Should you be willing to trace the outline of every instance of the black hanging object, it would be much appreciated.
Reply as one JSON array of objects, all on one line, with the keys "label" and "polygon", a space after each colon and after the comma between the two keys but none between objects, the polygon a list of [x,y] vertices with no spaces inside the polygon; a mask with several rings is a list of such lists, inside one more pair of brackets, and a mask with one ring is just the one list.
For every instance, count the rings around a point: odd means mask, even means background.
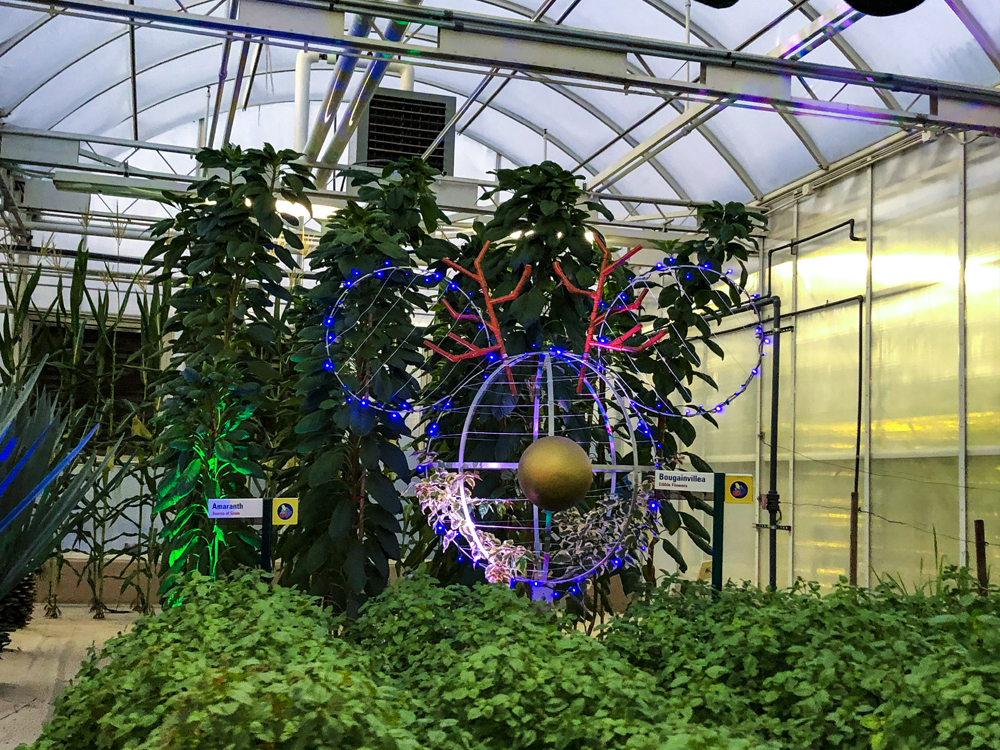
[{"label": "black hanging object", "polygon": [[739,0],[696,0],[696,2],[718,9],[722,9],[732,7]]},{"label": "black hanging object", "polygon": [[848,5],[858,11],[870,16],[891,16],[901,14],[909,11],[922,4],[925,0],[847,0]]}]

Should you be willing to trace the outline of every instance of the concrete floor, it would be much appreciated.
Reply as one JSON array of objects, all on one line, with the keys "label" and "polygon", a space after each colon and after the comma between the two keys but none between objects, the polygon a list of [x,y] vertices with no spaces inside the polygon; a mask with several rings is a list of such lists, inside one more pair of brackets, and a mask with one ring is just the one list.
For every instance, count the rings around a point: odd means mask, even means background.
[{"label": "concrete floor", "polygon": [[36,604],[34,618],[27,628],[11,634],[10,650],[0,655],[0,750],[11,750],[21,743],[34,741],[41,732],[44,722],[50,717],[54,699],[76,674],[91,644],[101,645],[104,641],[127,629],[138,616],[134,614],[108,614],[106,620],[94,620],[86,605],[62,605],[62,618],[54,620],[45,618],[42,606]]}]

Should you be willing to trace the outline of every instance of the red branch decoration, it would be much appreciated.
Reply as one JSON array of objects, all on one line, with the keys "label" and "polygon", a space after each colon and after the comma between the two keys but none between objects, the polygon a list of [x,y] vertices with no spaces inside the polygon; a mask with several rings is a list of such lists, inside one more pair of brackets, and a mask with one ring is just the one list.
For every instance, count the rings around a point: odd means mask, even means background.
[{"label": "red branch decoration", "polygon": [[[444,259],[445,264],[478,282],[483,296],[488,318],[486,325],[497,343],[488,347],[479,347],[453,333],[449,333],[448,337],[463,346],[470,351],[457,355],[449,353],[433,343],[425,340],[425,345],[452,362],[479,357],[498,351],[504,362],[511,394],[517,396],[512,372],[506,362],[506,351],[495,309],[496,305],[512,301],[519,296],[531,272],[532,265],[526,265],[514,290],[506,295],[494,298],[489,290],[481,264],[484,257],[491,243],[487,240],[474,262],[475,274],[450,259]],[[460,314],[444,299],[443,306],[455,320],[479,320],[478,316],[470,314]]]},{"label": "red branch decoration", "polygon": [[[617,260],[612,261],[611,254],[604,243],[598,236],[594,238],[602,254],[602,262],[597,281],[597,288],[593,291],[583,290],[576,286],[567,278],[558,261],[553,263],[553,268],[563,284],[570,292],[591,298],[593,305],[582,358],[585,362],[592,347],[624,352],[637,353],[653,345],[667,334],[664,330],[655,334],[638,346],[629,346],[623,343],[642,329],[640,323],[611,342],[601,342],[594,339],[595,328],[605,321],[608,316],[625,311],[635,311],[639,309],[648,291],[644,289],[633,303],[616,306],[607,312],[601,313],[601,303],[606,279],[616,268],[639,252],[642,246],[637,246]],[[576,392],[581,394],[585,375],[585,368],[581,366]]]}]

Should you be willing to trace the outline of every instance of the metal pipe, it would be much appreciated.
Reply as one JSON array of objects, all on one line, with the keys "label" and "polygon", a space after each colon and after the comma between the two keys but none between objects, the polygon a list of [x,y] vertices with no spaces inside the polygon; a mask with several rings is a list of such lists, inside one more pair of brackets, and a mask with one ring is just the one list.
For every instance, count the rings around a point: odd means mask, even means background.
[{"label": "metal pipe", "polygon": [[866,237],[859,237],[855,235],[855,230],[856,220],[852,218],[820,231],[805,238],[795,240],[768,250],[767,255],[768,259],[767,268],[767,291],[765,296],[770,296],[772,291],[772,264],[771,260],[774,253],[785,249],[794,248],[844,227],[849,227],[849,239],[852,241],[865,241]]},{"label": "metal pipe", "polygon": [[769,487],[766,497],[766,510],[769,516],[768,524],[769,540],[769,588],[776,591],[777,573],[777,528],[780,510],[780,496],[777,490],[777,460],[779,417],[780,375],[780,344],[781,310],[780,299],[773,297],[773,332],[771,399],[769,469]]},{"label": "metal pipe", "polygon": [[305,151],[309,132],[310,86],[311,66],[320,59],[319,53],[302,50],[297,53],[295,65],[294,114],[293,149],[300,153]]},{"label": "metal pipe", "polygon": [[[390,12],[388,3],[369,0],[337,0],[336,9],[402,19],[402,23],[420,23],[454,31],[484,34],[520,40],[560,44],[572,48],[619,53],[626,48],[630,53],[720,65],[733,69],[847,83],[869,88],[929,95],[996,106],[1000,103],[1000,91],[988,87],[830,65],[787,60],[745,53],[594,30],[494,17],[443,8],[417,9],[395,4]],[[274,45],[285,46],[290,42],[299,48],[306,42],[327,48],[350,46],[351,42],[317,33],[270,28],[217,17],[97,0],[22,0],[27,3],[65,9],[85,17],[102,16],[147,21],[156,27],[178,26],[191,33],[230,36],[234,33],[247,33],[268,38]],[[429,47],[413,52],[429,60],[465,60],[465,55]],[[609,74],[572,71],[574,77],[607,80],[635,85],[632,74]],[[359,47],[393,55],[380,40],[364,40]],[[322,6],[290,0],[272,0],[272,5],[315,9]],[[476,64],[491,67],[510,61],[480,56],[473,59]],[[524,62],[524,70],[544,68]],[[704,87],[693,83],[687,90],[699,91]],[[670,82],[671,89],[679,88],[676,82]],[[927,121],[925,115],[913,119]]]},{"label": "metal pipe", "polygon": [[[384,77],[392,57],[384,53],[379,53],[370,62],[364,78],[353,98],[346,115],[340,123],[332,141],[320,160],[324,164],[334,165],[343,154],[361,119],[369,107],[373,96]],[[394,20],[387,25],[384,35],[386,41],[397,42],[401,40],[408,23]],[[322,168],[317,171],[316,185],[322,188],[329,180],[332,170],[328,168]],[[414,6],[420,4],[423,0],[400,0],[400,4]]]},{"label": "metal pipe", "polygon": [[250,42],[249,34],[243,41],[230,104],[227,114],[227,118],[222,141],[223,145],[229,147],[237,108],[246,68],[248,57]]},{"label": "metal pipe", "polygon": [[863,404],[864,362],[864,322],[865,300],[864,296],[859,295],[855,298],[858,302],[858,375],[854,477],[854,483],[851,495],[850,524],[850,538],[849,581],[851,585],[857,585],[858,546],[859,517],[860,513],[859,500],[859,490],[861,451]]},{"label": "metal pipe", "polygon": [[414,90],[415,76],[415,70],[413,65],[409,64],[400,65],[400,90],[412,92]]},{"label": "metal pipe", "polygon": [[[207,143],[208,148],[213,148],[219,118],[221,110],[221,105],[224,88],[228,75],[228,64],[233,38],[233,33],[227,33],[224,40],[222,58],[220,66],[219,76],[214,108]],[[230,21],[235,21],[237,17],[238,5],[238,0],[230,0],[228,16]]]},{"label": "metal pipe", "polygon": [[968,414],[968,325],[966,276],[968,253],[968,228],[967,205],[968,197],[967,174],[967,148],[964,142],[961,146],[958,211],[958,297],[958,382],[957,397],[958,435],[958,525],[959,546],[958,563],[961,568],[969,566],[968,553]]},{"label": "metal pipe", "polygon": [[976,554],[976,569],[979,588],[979,594],[984,597],[989,596],[989,586],[986,557],[985,525],[983,520],[977,519],[974,523],[975,544]]},{"label": "metal pipe", "polygon": [[[337,111],[343,99],[357,63],[358,55],[357,50],[344,50],[338,57],[335,69],[322,105],[319,111],[305,150],[308,161],[317,161],[331,127],[335,123]],[[350,36],[362,38],[366,38],[372,28],[373,16],[365,14],[358,14],[355,19],[350,31]]]},{"label": "metal pipe", "polygon": [[[129,48],[130,78],[130,86],[132,113],[132,132],[134,140],[139,140],[138,117],[137,84],[136,51],[135,36],[135,24],[131,23],[128,28]],[[129,5],[134,5],[134,0],[129,0]]]}]

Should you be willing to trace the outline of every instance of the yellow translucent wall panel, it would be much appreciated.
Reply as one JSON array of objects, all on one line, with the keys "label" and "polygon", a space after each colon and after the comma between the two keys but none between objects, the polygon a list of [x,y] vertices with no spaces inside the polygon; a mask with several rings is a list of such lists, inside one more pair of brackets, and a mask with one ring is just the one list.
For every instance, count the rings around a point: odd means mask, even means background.
[{"label": "yellow translucent wall panel", "polygon": [[970,560],[975,562],[970,541],[974,539],[972,522],[976,519],[985,520],[988,560],[994,569],[993,581],[1000,580],[1000,140],[983,138],[969,145],[967,157],[967,251],[966,286],[968,443],[970,456],[967,470]]},{"label": "yellow translucent wall panel", "polygon": [[957,457],[940,458],[901,458],[877,459],[872,462],[872,566],[876,576],[891,575],[910,585],[926,581],[933,577],[941,564],[958,564]]},{"label": "yellow translucent wall panel", "polygon": [[[849,227],[844,227],[798,246],[796,290],[797,294],[797,309],[805,309],[857,295],[863,295],[865,291],[867,267],[866,242],[850,240]],[[855,236],[864,238],[867,233],[867,199],[869,188],[869,174],[866,170],[851,175],[802,199],[799,204],[799,237],[807,237],[849,220],[855,219]]]},{"label": "yellow translucent wall panel", "polygon": [[957,400],[958,384],[958,207],[961,146],[946,137],[928,148],[914,150],[875,166],[874,247],[872,265],[873,289],[872,435],[874,456],[958,452]]},{"label": "yellow translucent wall panel", "polygon": [[874,195],[872,401],[872,571],[897,575],[907,582],[931,576],[939,559],[958,563],[958,261],[961,146],[951,138],[946,138],[876,165]]},{"label": "yellow translucent wall panel", "polygon": [[[747,314],[724,320],[720,330],[730,331],[717,337],[716,342],[726,353],[721,359],[701,345],[696,350],[703,363],[703,371],[713,379],[718,389],[697,378],[691,386],[693,403],[709,408],[721,404],[722,411],[711,415],[718,423],[718,429],[705,419],[691,420],[699,435],[691,450],[703,457],[723,462],[742,461],[753,461],[756,449],[755,432],[756,421],[758,378],[754,378],[752,372],[759,367],[759,342],[753,330],[756,319]],[[746,390],[727,406],[719,403],[738,391],[749,380]]]},{"label": "yellow translucent wall panel", "polygon": [[[858,348],[859,304],[851,304],[799,316],[795,321],[796,356],[796,444],[794,490],[795,575],[827,585],[835,584],[840,576],[848,574],[850,495],[854,488],[854,459],[857,441],[858,377],[861,361]],[[864,535],[860,532],[859,571],[864,571]]]},{"label": "yellow translucent wall panel", "polygon": [[[769,258],[772,265],[770,277],[771,292],[781,298],[784,304],[790,304],[791,298],[793,266],[793,255],[790,248],[774,252]],[[795,228],[795,209],[794,205],[768,214],[768,231],[769,239],[764,245],[765,251],[787,244],[796,237]],[[762,281],[761,294],[767,293],[767,278]]]}]

